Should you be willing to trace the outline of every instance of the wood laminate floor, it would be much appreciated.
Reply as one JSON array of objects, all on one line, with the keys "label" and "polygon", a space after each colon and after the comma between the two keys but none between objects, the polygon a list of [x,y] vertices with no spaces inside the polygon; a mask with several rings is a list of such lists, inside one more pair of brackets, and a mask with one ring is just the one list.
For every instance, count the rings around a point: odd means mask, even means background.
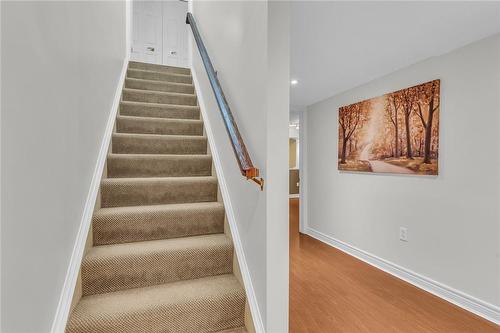
[{"label": "wood laminate floor", "polygon": [[298,199],[290,199],[290,333],[320,333],[324,332],[373,333],[385,332],[424,333],[430,332],[449,333],[500,333],[500,327],[439,298],[388,274],[319,241],[298,232]]}]

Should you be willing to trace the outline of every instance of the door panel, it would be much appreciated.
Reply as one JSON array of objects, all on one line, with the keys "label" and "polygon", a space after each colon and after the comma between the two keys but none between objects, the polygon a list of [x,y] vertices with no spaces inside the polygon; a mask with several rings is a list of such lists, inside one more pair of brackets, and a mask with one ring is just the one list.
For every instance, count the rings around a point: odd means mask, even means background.
[{"label": "door panel", "polygon": [[185,21],[187,10],[187,3],[182,1],[167,1],[163,3],[164,18],[163,27],[163,44],[164,48],[163,59],[163,64],[168,65],[182,67],[187,67],[188,65],[187,45],[188,35],[188,27]]},{"label": "door panel", "polygon": [[132,23],[133,35],[131,59],[138,61],[158,64],[162,64],[162,3],[154,1],[134,1],[133,4],[133,23]]}]

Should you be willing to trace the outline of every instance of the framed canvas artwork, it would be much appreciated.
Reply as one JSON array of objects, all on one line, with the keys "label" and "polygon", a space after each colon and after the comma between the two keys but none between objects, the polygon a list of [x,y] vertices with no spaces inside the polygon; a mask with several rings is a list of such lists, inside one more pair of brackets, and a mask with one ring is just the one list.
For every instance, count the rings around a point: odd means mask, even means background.
[{"label": "framed canvas artwork", "polygon": [[338,112],[338,170],[345,171],[424,175],[438,175],[440,101],[440,80],[435,80],[348,105],[340,107]]}]

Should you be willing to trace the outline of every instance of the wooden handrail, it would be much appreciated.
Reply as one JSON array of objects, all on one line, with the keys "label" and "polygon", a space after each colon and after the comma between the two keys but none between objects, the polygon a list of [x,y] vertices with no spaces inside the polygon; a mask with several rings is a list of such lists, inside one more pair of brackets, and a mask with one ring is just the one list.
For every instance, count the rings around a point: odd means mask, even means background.
[{"label": "wooden handrail", "polygon": [[199,51],[218,105],[228,134],[241,171],[242,175],[258,184],[262,191],[264,186],[264,179],[259,176],[259,169],[254,167],[229,106],[227,102],[213,66],[199,32],[194,17],[189,11],[186,18],[186,24],[190,25]]}]

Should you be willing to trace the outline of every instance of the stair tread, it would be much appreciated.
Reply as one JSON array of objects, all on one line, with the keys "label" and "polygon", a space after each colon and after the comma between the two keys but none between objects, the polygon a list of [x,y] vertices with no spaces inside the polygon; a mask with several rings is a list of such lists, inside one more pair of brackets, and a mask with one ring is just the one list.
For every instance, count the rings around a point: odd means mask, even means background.
[{"label": "stair tread", "polygon": [[194,85],[191,83],[184,83],[174,82],[162,80],[152,80],[145,78],[139,78],[127,77],[125,80],[125,88],[130,89],[136,89],[148,91],[154,91],[167,92],[189,94],[194,94],[195,92]]},{"label": "stair tread", "polygon": [[180,155],[168,154],[120,154],[110,153],[107,158],[107,164],[108,178],[143,177],[163,177],[202,176],[208,176],[212,175],[212,156],[207,154]]},{"label": "stair tread", "polygon": [[180,155],[203,154],[207,154],[207,137],[204,135],[197,135],[151,134],[129,133],[114,133],[112,137],[112,153],[129,154],[127,153],[140,154],[176,154]]},{"label": "stair tread", "polygon": [[[130,68],[128,68],[128,71],[142,72],[151,73],[160,73],[165,74],[166,72],[157,71],[149,69]],[[190,74],[172,73],[166,73],[169,75],[183,77],[191,77],[191,75]]]},{"label": "stair tread", "polygon": [[[124,163],[128,162],[132,162],[136,163],[135,168],[140,168],[144,166],[143,162],[157,161],[158,162],[168,162],[168,161],[181,163],[182,162],[197,162],[201,163],[204,162],[209,163],[212,159],[212,155],[204,154],[178,155],[180,154],[129,154],[110,153],[108,156],[108,164],[112,163],[108,167],[108,173],[110,168],[114,166],[113,162],[122,161]],[[123,177],[117,177],[120,178],[125,178],[130,176],[125,176]],[[190,175],[186,175],[186,177],[191,177]],[[209,174],[204,176],[210,176]],[[135,177],[139,179],[139,176]],[[116,176],[111,178],[117,178]]]},{"label": "stair tread", "polygon": [[[204,329],[221,330],[243,326],[245,292],[233,273],[196,279],[180,281],[165,284],[101,294],[86,296],[82,298],[73,311],[67,329],[67,333],[80,332],[89,332],[100,328],[113,327],[113,332],[144,332],[144,327],[149,327],[148,332],[189,332],[200,326]],[[172,330],[165,330],[164,325]],[[224,319],[216,318],[223,315]]]},{"label": "stair tread", "polygon": [[162,109],[163,108],[169,108],[194,110],[199,111],[201,107],[197,106],[190,105],[176,104],[154,103],[150,102],[148,102],[128,101],[123,101],[119,102],[123,105],[130,105],[145,106]]},{"label": "stair tread", "polygon": [[85,261],[99,260],[104,257],[119,256],[139,256],[154,252],[160,252],[184,250],[189,251],[194,248],[203,248],[223,246],[231,246],[231,241],[225,234],[221,233],[220,234],[202,235],[156,240],[143,241],[139,242],[116,244],[95,246],[90,249],[86,256]]},{"label": "stair tread", "polygon": [[148,138],[162,138],[169,139],[167,138],[176,139],[196,139],[205,140],[208,138],[204,135],[186,135],[160,134],[138,133],[124,133],[118,132],[113,134],[114,137],[127,137]]},{"label": "stair tread", "polygon": [[215,201],[213,202],[205,202],[183,203],[164,204],[156,205],[127,206],[125,207],[107,207],[99,208],[95,213],[96,215],[111,214],[124,213],[122,214],[131,213],[137,213],[154,211],[177,210],[190,210],[198,208],[224,208],[223,203]]},{"label": "stair tread", "polygon": [[151,117],[137,116],[123,115],[119,115],[118,114],[117,119],[123,119],[136,120],[156,122],[173,123],[188,123],[199,124],[203,124],[203,121],[199,119],[193,119],[175,118],[171,118]]},{"label": "stair tread", "polygon": [[136,69],[145,69],[164,72],[176,72],[188,75],[190,75],[190,69],[186,67],[180,67],[164,65],[148,63],[133,61],[129,61],[129,67],[127,68]]},{"label": "stair tread", "polygon": [[[194,85],[191,83],[183,83],[177,82],[165,81],[146,79],[136,78],[130,77],[126,77],[126,80],[140,82],[157,84],[162,85],[173,85],[189,87],[194,88]],[[142,90],[142,89],[131,88],[127,88],[127,89],[131,89]]]},{"label": "stair tread", "polygon": [[125,243],[158,239],[163,239],[220,233],[224,232],[224,219],[225,213],[223,203],[215,201],[210,202],[203,202],[136,206],[99,208],[93,215],[93,235],[94,245]]},{"label": "stair tread", "polygon": [[234,328],[226,330],[215,332],[218,333],[248,333],[245,327],[237,327],[239,328]]},{"label": "stair tread", "polygon": [[223,233],[218,234],[200,235],[165,239],[151,240],[95,246],[89,250],[84,259],[81,270],[83,295],[99,294],[121,290],[141,287],[222,274],[232,273],[232,262],[233,248],[231,240]]},{"label": "stair tread", "polygon": [[208,202],[217,201],[217,179],[213,176],[194,176],[190,177],[176,177],[108,178],[101,181],[101,207],[115,207],[163,204],[193,202]]},{"label": "stair tread", "polygon": [[193,82],[191,74],[183,74],[170,71],[171,72],[148,70],[143,70],[139,69],[129,68],[127,71],[127,78],[134,78],[138,79],[151,80],[161,82],[166,82],[179,83],[192,84]]},{"label": "stair tread", "polygon": [[129,310],[136,311],[160,302],[164,304],[173,304],[201,296],[208,297],[222,293],[243,292],[242,288],[233,274],[227,274],[223,275],[197,279],[180,281],[159,285],[141,288],[137,288],[109,293],[87,296],[82,298],[81,303],[75,309],[76,312],[87,310],[89,314],[93,312],[97,315],[102,315],[115,313]]},{"label": "stair tread", "polygon": [[184,183],[192,183],[213,182],[217,182],[217,177],[213,176],[188,176],[186,177],[146,177],[148,178],[140,177],[127,177],[107,178],[102,180],[100,184],[114,184],[127,183],[131,185],[135,184],[154,183],[167,183],[171,182]]},{"label": "stair tread", "polygon": [[[196,94],[183,93],[175,92],[170,92],[151,90],[138,89],[130,88],[126,88],[126,87],[122,90],[125,92],[133,92],[146,94],[155,95],[175,96],[192,97],[196,97]],[[161,103],[156,103],[159,104],[163,104]]]},{"label": "stair tread", "polygon": [[197,98],[195,93],[191,93],[169,92],[153,90],[133,89],[125,87],[122,91],[122,99],[128,101],[147,102],[152,103],[169,104],[186,105],[197,106]]},{"label": "stair tread", "polygon": [[109,153],[107,158],[138,158],[145,159],[149,158],[162,159],[201,159],[199,158],[207,159],[211,159],[211,155],[205,154],[192,154],[188,155],[170,154],[147,154],[127,153]]},{"label": "stair tread", "polygon": [[152,63],[139,61],[131,60],[129,61],[129,65],[135,66],[140,65],[153,67],[164,68],[170,69],[168,68],[178,69],[182,69],[189,70],[189,67],[177,66],[167,65]]},{"label": "stair tread", "polygon": [[158,118],[131,116],[125,116],[121,115],[116,117],[116,131],[119,133],[153,134],[170,135],[184,135],[203,136],[203,122],[198,119],[178,119]]},{"label": "stair tread", "polygon": [[200,108],[195,105],[169,104],[165,104],[148,102],[126,101],[125,100],[120,102],[120,106],[119,115],[137,116],[158,118],[175,119],[193,119],[200,120]]}]

